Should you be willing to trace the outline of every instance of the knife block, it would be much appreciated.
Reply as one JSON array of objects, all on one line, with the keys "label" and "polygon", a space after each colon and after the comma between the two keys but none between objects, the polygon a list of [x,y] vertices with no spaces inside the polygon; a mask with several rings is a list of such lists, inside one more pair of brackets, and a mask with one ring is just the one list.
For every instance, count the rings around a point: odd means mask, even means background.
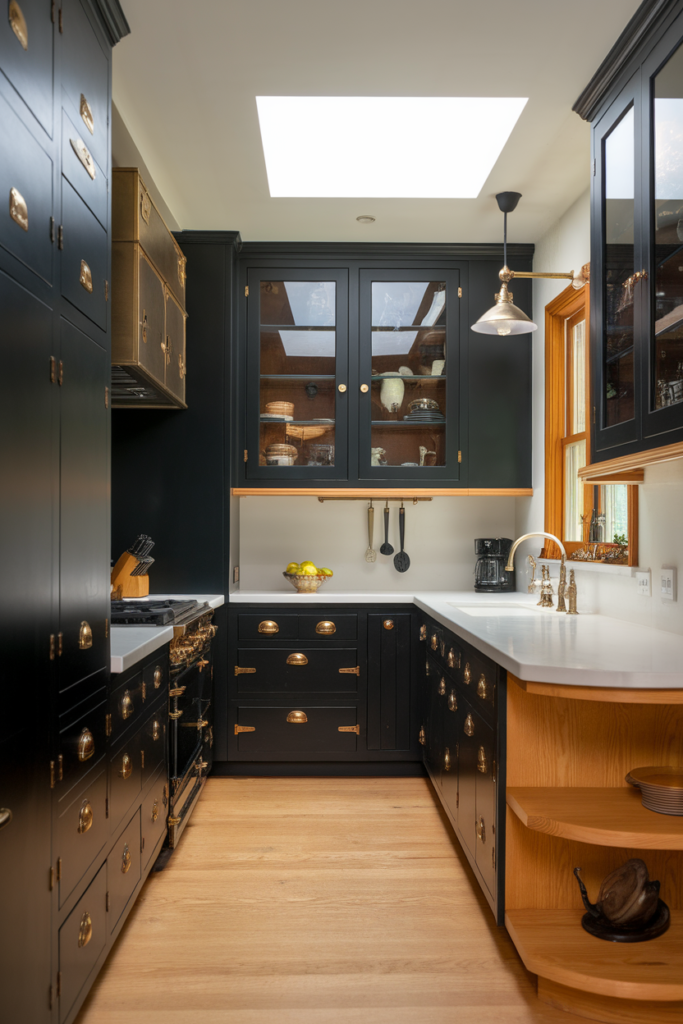
[{"label": "knife block", "polygon": [[132,598],[147,597],[149,593],[149,575],[134,576],[130,575],[139,563],[137,558],[126,550],[117,561],[111,573],[112,598],[116,599],[123,598]]}]

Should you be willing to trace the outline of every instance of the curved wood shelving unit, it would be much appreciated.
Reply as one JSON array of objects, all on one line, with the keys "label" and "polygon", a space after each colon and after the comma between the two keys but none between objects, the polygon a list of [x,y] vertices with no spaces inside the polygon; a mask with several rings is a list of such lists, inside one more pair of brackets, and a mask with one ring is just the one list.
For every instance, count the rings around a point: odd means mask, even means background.
[{"label": "curved wood shelving unit", "polygon": [[683,704],[683,688],[675,689],[657,689],[643,688],[639,689],[587,686],[580,686],[521,680],[508,671],[508,678],[516,683],[519,688],[531,694],[584,701],[623,704],[647,704],[668,705]]},{"label": "curved wood shelving unit", "polygon": [[632,849],[683,850],[683,816],[658,814],[643,807],[640,792],[631,786],[618,788],[560,787],[512,787],[507,789],[507,804],[528,829],[588,844]]}]

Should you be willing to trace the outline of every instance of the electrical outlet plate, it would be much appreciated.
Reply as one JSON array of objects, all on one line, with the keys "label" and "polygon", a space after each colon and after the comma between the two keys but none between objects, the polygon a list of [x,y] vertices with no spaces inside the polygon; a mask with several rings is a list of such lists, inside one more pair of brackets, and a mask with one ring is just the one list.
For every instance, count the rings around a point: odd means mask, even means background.
[{"label": "electrical outlet plate", "polygon": [[637,592],[640,596],[649,597],[651,596],[651,573],[648,569],[647,571],[640,571],[635,573],[637,585]]},{"label": "electrical outlet plate", "polygon": [[233,583],[237,583],[239,582],[240,574],[240,570],[239,566],[234,566],[233,569]]},{"label": "electrical outlet plate", "polygon": [[666,566],[662,566],[660,577],[660,595],[663,601],[677,601],[677,571],[675,567]]}]

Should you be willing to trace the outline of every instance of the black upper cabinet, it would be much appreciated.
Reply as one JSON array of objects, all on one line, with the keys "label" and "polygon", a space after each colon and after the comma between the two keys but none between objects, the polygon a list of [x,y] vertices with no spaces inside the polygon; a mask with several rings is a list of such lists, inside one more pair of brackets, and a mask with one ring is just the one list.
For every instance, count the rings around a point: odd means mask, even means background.
[{"label": "black upper cabinet", "polygon": [[683,247],[683,151],[679,145],[683,121],[683,2],[669,7],[669,15],[646,33],[633,59],[605,95],[593,119],[592,268],[593,403],[594,407],[593,458],[595,462],[683,441]]},{"label": "black upper cabinet", "polygon": [[0,19],[0,68],[28,109],[50,138],[53,134],[53,33],[52,8],[49,0],[8,0],[5,9],[5,16]]}]

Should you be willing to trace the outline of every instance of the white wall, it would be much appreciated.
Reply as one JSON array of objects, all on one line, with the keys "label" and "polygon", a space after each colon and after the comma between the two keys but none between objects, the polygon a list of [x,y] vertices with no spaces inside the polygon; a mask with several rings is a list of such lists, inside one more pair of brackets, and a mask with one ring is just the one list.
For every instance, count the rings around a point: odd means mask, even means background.
[{"label": "white wall", "polygon": [[[240,497],[240,589],[293,592],[282,573],[290,561],[312,560],[317,565],[331,568],[336,575],[324,585],[325,594],[332,599],[336,591],[357,590],[371,592],[459,589],[468,590],[473,587],[474,537],[514,536],[515,498],[496,497],[482,498],[463,496],[435,498],[430,502],[405,503],[406,535],[405,548],[411,559],[410,570],[401,574],[393,568],[393,557],[380,556],[379,548],[383,540],[383,503],[375,503],[374,549],[378,552],[375,564],[364,561],[367,544],[367,501],[330,501],[321,504],[315,497]],[[398,503],[390,502],[390,541],[398,551]]]}]

